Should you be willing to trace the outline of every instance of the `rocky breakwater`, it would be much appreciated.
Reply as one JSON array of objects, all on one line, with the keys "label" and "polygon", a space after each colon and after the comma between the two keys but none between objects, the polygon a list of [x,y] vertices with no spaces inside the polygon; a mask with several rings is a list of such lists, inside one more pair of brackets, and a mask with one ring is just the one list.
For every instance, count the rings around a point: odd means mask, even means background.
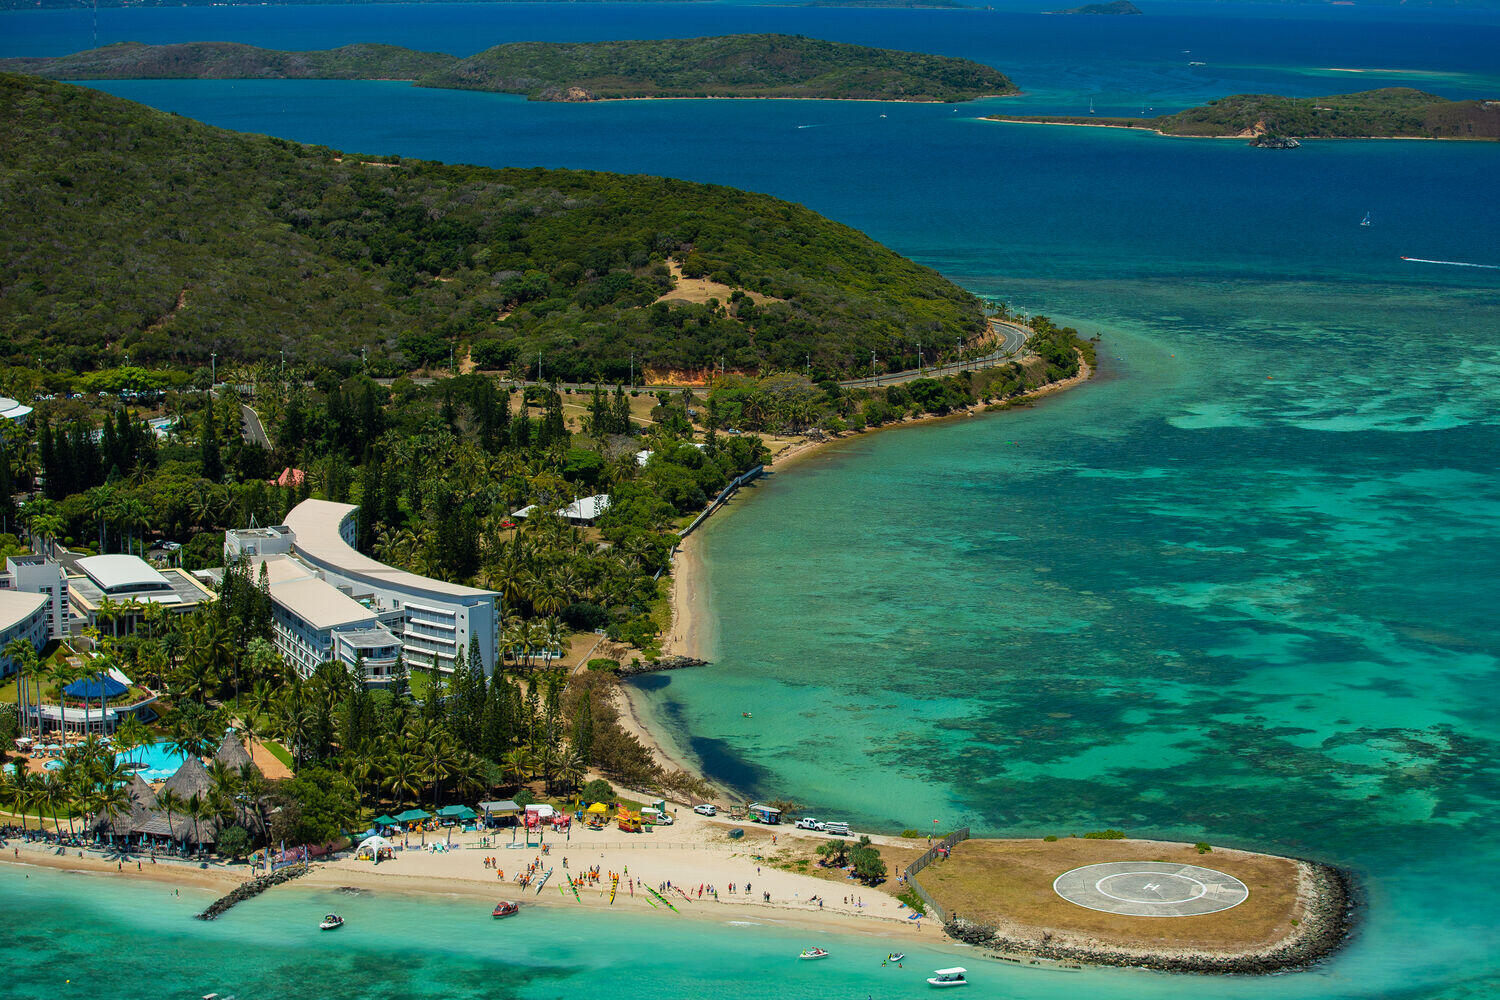
[{"label": "rocky breakwater", "polygon": [[688,656],[670,655],[654,660],[638,660],[622,665],[619,671],[620,677],[628,677],[645,674],[708,665],[708,661]]},{"label": "rocky breakwater", "polygon": [[201,920],[213,920],[239,902],[252,898],[273,886],[287,882],[306,873],[310,869],[300,864],[248,880],[217,900],[195,917]]},{"label": "rocky breakwater", "polygon": [[1249,944],[1240,950],[1160,947],[1132,947],[1038,928],[999,928],[959,918],[946,923],[945,932],[956,940],[991,951],[994,957],[1010,961],[1027,960],[1143,968],[1172,972],[1231,975],[1266,975],[1306,968],[1329,956],[1343,945],[1352,929],[1356,904],[1352,882],[1345,872],[1322,863],[1299,861],[1299,913],[1289,933],[1274,942]]}]

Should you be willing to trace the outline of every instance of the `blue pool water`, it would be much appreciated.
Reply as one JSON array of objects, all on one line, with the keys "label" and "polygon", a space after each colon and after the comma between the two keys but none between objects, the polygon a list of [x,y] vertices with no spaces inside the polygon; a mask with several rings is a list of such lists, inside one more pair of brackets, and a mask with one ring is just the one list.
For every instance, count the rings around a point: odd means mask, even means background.
[{"label": "blue pool water", "polygon": [[149,783],[163,781],[171,777],[186,759],[185,755],[172,751],[164,741],[132,749],[128,754],[123,755],[127,761],[145,765],[136,772]]}]

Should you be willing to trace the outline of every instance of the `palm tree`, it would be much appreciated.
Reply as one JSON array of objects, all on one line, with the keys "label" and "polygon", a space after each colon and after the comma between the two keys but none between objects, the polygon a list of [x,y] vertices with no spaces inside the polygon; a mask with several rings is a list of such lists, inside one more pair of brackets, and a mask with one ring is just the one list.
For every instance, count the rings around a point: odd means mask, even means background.
[{"label": "palm tree", "polygon": [[149,729],[138,716],[133,714],[126,717],[116,729],[113,735],[113,742],[121,753],[128,756],[131,750],[151,743],[155,740]]},{"label": "palm tree", "polygon": [[173,813],[185,814],[189,805],[181,795],[171,788],[164,788],[156,794],[156,805],[165,812],[169,831],[169,837],[175,842],[175,830],[172,824]]},{"label": "palm tree", "polygon": [[201,852],[203,843],[201,838],[200,823],[214,819],[217,814],[217,808],[211,797],[195,792],[188,796],[184,811],[193,821],[194,841],[195,847]]},{"label": "palm tree", "polygon": [[582,784],[587,772],[587,766],[583,756],[577,749],[572,749],[559,760],[557,777],[566,788],[576,788]]},{"label": "palm tree", "polygon": [[113,821],[117,817],[129,811],[133,802],[125,784],[112,782],[98,785],[92,795],[89,803],[92,812],[104,819],[111,829],[111,841],[113,838]]},{"label": "palm tree", "polygon": [[414,799],[422,788],[422,774],[421,761],[405,737],[394,743],[387,753],[384,764],[386,786],[390,789],[397,803],[404,806]]},{"label": "palm tree", "polygon": [[36,801],[36,777],[27,770],[24,761],[18,759],[12,762],[11,774],[6,789],[8,802],[20,813],[22,829],[26,827],[26,817],[32,806]]},{"label": "palm tree", "polygon": [[36,670],[38,660],[37,651],[30,641],[22,638],[15,638],[6,643],[3,650],[4,655],[18,668],[17,697],[17,710],[20,717],[22,733],[26,732],[27,727],[25,711],[23,707],[23,692],[27,690],[27,672]]},{"label": "palm tree", "polygon": [[520,784],[523,775],[530,772],[532,760],[532,756],[529,750],[523,747],[517,747],[505,753],[502,762],[502,772],[511,777],[516,784]]},{"label": "palm tree", "polygon": [[[72,801],[72,789],[61,774],[55,770],[42,776],[39,799],[52,814],[56,833],[61,836],[60,820],[58,814],[59,807],[69,807]],[[39,811],[39,821],[41,816]]]}]

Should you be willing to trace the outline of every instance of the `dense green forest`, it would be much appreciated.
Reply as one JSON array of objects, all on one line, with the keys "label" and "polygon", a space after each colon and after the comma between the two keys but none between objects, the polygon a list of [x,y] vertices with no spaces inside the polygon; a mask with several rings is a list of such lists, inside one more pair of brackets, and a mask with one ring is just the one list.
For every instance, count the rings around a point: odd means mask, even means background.
[{"label": "dense green forest", "polygon": [[[974,338],[984,330],[983,308],[974,296],[862,235],[794,204],[729,188],[650,177],[564,170],[494,169],[362,156],[215,128],[88,89],[5,74],[0,77],[0,248],[0,362],[17,369],[85,372],[130,361],[183,368],[211,361],[287,359],[393,374],[469,351],[483,368],[532,367],[541,352],[546,378],[625,380],[630,368],[758,370],[808,364],[835,373],[908,349],[911,342]],[[736,290],[725,302],[659,302],[674,287],[667,261],[678,260],[685,276],[708,276]]]},{"label": "dense green forest", "polygon": [[1153,129],[1172,136],[1250,136],[1258,133],[1299,138],[1411,138],[1500,139],[1500,101],[1453,101],[1410,88],[1388,88],[1356,93],[1313,98],[1290,98],[1271,95],[1236,95],[1216,100],[1207,105],[1156,118],[1042,117],[991,116],[1013,120],[1060,122]]},{"label": "dense green forest", "polygon": [[535,98],[574,99],[641,97],[756,97],[960,101],[984,95],[1016,93],[1016,87],[999,71],[969,60],[860,46],[787,35],[761,34],[702,38],[582,43],[515,43],[493,47],[420,81],[422,85],[524,93]]},{"label": "dense green forest", "polygon": [[123,79],[368,79],[412,80],[447,67],[458,59],[447,54],[421,52],[392,45],[354,44],[328,50],[296,52],[276,50],[229,42],[203,42],[151,45],[135,42],[124,42],[63,56],[0,59],[0,71],[30,74],[65,80]]},{"label": "dense green forest", "polygon": [[742,35],[707,38],[583,43],[528,42],[499,45],[467,58],[384,45],[351,45],[325,51],[287,52],[234,43],[200,42],[163,45],[121,43],[66,56],[0,59],[0,71],[34,74],[54,79],[291,78],[412,80],[425,87],[469,89],[524,94],[532,99],[576,101],[629,97],[767,97],[961,101],[984,95],[1016,93],[1014,85],[1000,72],[968,60],[872,48],[784,35]]}]

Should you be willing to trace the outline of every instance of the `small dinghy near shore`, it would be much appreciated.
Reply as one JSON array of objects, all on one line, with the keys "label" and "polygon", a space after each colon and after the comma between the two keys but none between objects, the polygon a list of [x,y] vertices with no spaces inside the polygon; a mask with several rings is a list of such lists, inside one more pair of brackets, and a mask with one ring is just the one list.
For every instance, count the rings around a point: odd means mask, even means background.
[{"label": "small dinghy near shore", "polygon": [[321,930],[332,930],[342,927],[344,923],[344,919],[340,916],[333,913],[326,914],[319,926]]},{"label": "small dinghy near shore", "polygon": [[814,960],[823,959],[829,957],[830,953],[823,949],[817,948],[803,950],[799,956],[799,960]]}]

